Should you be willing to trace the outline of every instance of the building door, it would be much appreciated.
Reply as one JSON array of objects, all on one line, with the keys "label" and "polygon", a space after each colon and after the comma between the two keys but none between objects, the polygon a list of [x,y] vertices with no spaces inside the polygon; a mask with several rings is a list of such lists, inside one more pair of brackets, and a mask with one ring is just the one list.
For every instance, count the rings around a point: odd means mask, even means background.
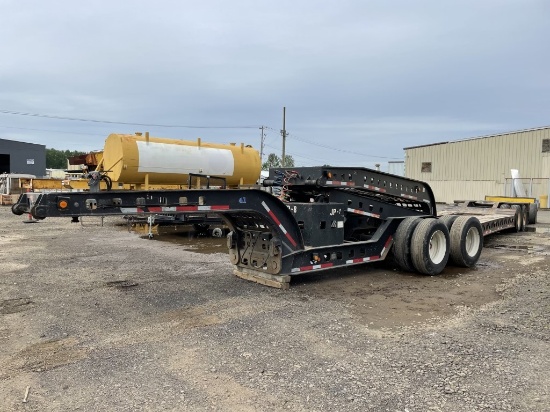
[{"label": "building door", "polygon": [[0,154],[0,174],[3,173],[9,173],[11,172],[10,165],[10,155],[8,154]]}]

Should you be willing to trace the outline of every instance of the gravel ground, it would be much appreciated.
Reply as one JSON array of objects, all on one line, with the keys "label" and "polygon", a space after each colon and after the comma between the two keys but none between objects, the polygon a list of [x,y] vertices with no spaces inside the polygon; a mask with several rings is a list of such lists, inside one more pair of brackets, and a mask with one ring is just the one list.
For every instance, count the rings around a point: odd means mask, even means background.
[{"label": "gravel ground", "polygon": [[[225,253],[199,254],[172,243],[149,241],[127,231],[117,218],[106,219],[103,228],[96,219],[86,218],[85,225],[51,217],[38,223],[23,223],[25,217],[12,215],[9,207],[0,207],[0,411],[283,411],[550,411],[550,369],[549,290],[550,212],[540,212],[535,232],[490,236],[476,269],[449,268],[438,278],[401,273],[386,265],[369,265],[296,278],[288,291],[276,290],[235,278]],[[22,402],[28,387],[27,402]]]}]

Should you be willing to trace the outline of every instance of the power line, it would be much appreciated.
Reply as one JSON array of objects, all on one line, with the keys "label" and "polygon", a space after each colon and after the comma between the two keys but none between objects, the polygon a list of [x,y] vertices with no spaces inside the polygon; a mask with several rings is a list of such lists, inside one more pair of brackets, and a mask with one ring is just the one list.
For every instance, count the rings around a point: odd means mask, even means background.
[{"label": "power line", "polygon": [[[295,139],[295,140],[310,144],[315,146],[324,148],[345,153],[348,153],[360,156],[373,158],[386,159],[402,159],[399,157],[391,157],[371,155],[366,154],[354,151],[348,150],[343,149],[310,141],[296,136],[292,134],[287,132],[286,135],[291,138]],[[270,127],[266,127],[272,130],[278,132],[278,131]]]},{"label": "power line", "polygon": [[312,142],[295,136],[290,134],[291,133],[287,133],[287,136],[296,140],[317,146],[336,151],[340,152],[353,154],[355,155],[374,158],[385,159],[399,159],[401,158],[381,156],[371,155],[370,155],[354,151],[348,150],[343,149],[330,146],[321,144],[316,142]]},{"label": "power line", "polygon": [[116,124],[138,126],[154,127],[177,128],[211,129],[255,129],[259,126],[203,126],[181,125],[154,124],[144,123],[137,123],[114,121],[101,120],[91,119],[75,118],[42,114],[21,112],[8,110],[0,110],[0,114],[14,115],[36,117],[60,120],[64,120],[86,122],[109,124]]},{"label": "power line", "polygon": [[95,133],[75,132],[66,131],[54,130],[43,129],[27,128],[16,127],[6,126],[0,126],[0,128],[4,128],[22,130],[37,131],[48,132],[57,133],[74,134],[87,135],[99,137],[104,137],[101,135],[99,135]]},{"label": "power line", "polygon": [[[303,155],[297,154],[295,152],[291,154],[288,154],[285,156],[298,157],[310,160],[318,163],[318,164],[322,161],[318,158],[316,158],[308,157]],[[276,150],[280,150],[279,149],[273,146],[266,143],[265,142],[265,146],[269,147]]]}]

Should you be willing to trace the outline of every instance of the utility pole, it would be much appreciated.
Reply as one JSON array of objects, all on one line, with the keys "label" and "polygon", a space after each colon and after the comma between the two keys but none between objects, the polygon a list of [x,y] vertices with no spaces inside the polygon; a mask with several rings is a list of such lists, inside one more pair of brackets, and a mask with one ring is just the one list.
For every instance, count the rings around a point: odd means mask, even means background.
[{"label": "utility pole", "polygon": [[281,166],[285,168],[285,159],[286,155],[285,155],[286,135],[287,135],[286,130],[286,125],[285,127],[286,121],[286,107],[283,107],[283,129],[281,130],[282,138],[282,153]]},{"label": "utility pole", "polygon": [[263,164],[263,150],[264,146],[265,136],[264,130],[265,126],[261,126],[260,128],[261,132],[261,136],[260,155],[260,164]]}]

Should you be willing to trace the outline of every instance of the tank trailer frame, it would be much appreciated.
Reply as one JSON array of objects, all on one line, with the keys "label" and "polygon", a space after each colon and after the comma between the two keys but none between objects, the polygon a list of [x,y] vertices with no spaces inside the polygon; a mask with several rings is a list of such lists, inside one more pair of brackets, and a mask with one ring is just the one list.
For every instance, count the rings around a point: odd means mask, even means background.
[{"label": "tank trailer frame", "polygon": [[227,239],[230,260],[237,276],[273,287],[288,288],[292,276],[334,268],[385,260],[392,249],[394,260],[401,269],[432,275],[440,274],[449,260],[460,266],[474,266],[478,259],[483,245],[483,236],[489,232],[516,227],[514,209],[500,210],[489,222],[481,223],[479,219],[464,212],[456,214],[451,218],[438,218],[433,192],[427,183],[366,168],[334,167],[303,167],[299,168],[273,168],[263,184],[272,188],[272,193],[257,189],[211,189],[43,193],[31,206],[24,193],[11,210],[16,214],[30,213],[36,220],[52,217],[101,216],[127,215],[142,216],[161,214],[212,213],[220,215],[230,229]]}]

